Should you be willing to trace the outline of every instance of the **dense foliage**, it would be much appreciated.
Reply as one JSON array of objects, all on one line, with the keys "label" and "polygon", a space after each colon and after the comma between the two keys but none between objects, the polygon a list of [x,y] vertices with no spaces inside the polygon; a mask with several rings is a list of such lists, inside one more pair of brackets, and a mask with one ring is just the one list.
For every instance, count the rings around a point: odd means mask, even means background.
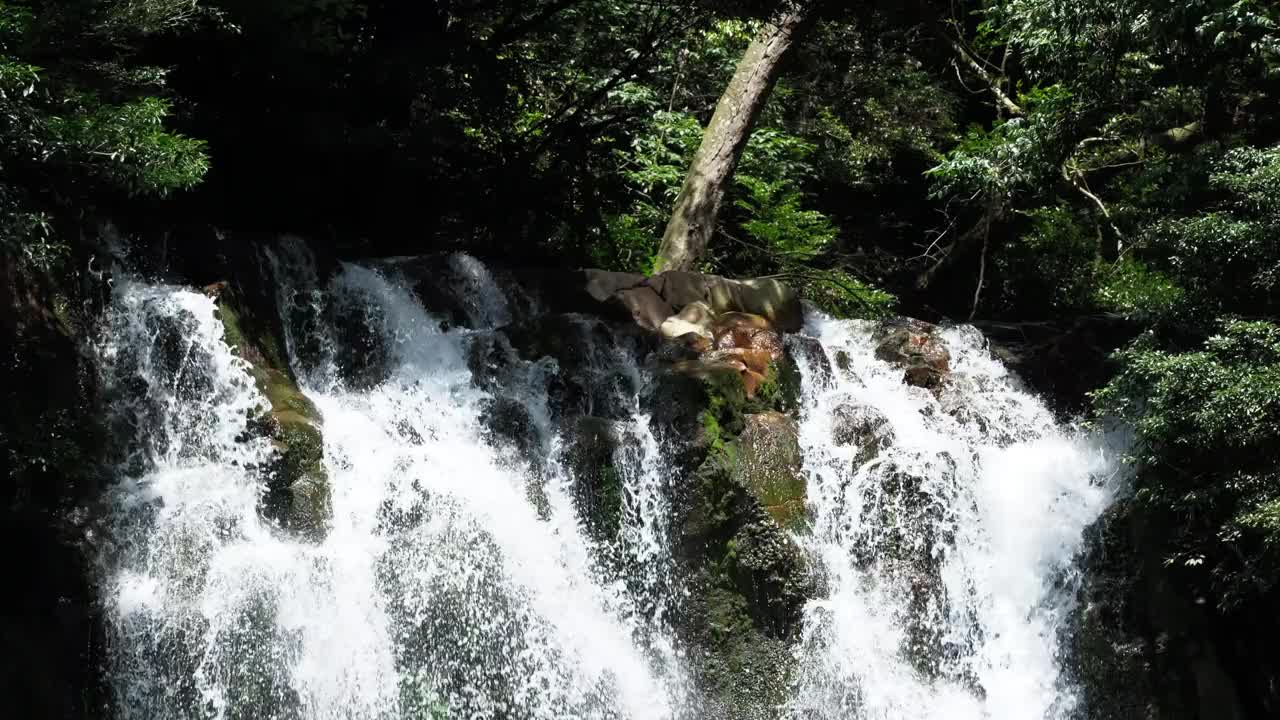
[{"label": "dense foliage", "polygon": [[193,2],[184,0],[114,1],[69,3],[0,3],[0,208],[0,241],[38,267],[48,267],[69,250],[64,235],[74,231],[74,225],[57,225],[57,220],[90,212],[116,195],[163,195],[198,184],[209,164],[201,142],[163,128],[172,106],[163,96],[166,78],[164,69],[138,62],[135,43],[185,27],[207,14]]},{"label": "dense foliage", "polygon": [[[1280,264],[1280,8],[1261,0],[965,0],[954,2],[828,4],[787,63],[741,160],[704,267],[723,273],[785,276],[828,310],[863,316],[898,310],[946,319],[1059,320],[1109,314],[1129,321],[1138,339],[1117,354],[1114,379],[1095,394],[1095,409],[1134,426],[1137,498],[1174,528],[1160,549],[1179,581],[1226,613],[1269,596],[1280,573],[1280,324],[1276,323]],[[513,262],[592,265],[646,272],[705,122],[771,3],[596,0],[440,0],[84,0],[50,3],[5,0],[0,8],[0,240],[36,267],[55,269],[104,218],[142,231],[194,225],[308,233],[345,253],[401,253],[460,247]]]}]

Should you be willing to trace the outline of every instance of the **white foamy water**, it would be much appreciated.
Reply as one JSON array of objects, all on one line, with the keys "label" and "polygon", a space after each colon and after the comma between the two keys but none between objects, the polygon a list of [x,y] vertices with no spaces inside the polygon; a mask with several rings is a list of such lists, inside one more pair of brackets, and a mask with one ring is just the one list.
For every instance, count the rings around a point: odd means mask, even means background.
[{"label": "white foamy water", "polygon": [[[349,264],[329,292],[363,306],[364,331],[374,340],[381,381],[358,390],[346,387],[334,362],[338,348],[320,347],[303,386],[324,417],[325,461],[332,490],[333,519],[323,540],[313,545],[294,538],[258,514],[270,442],[247,433],[252,409],[264,404],[244,365],[226,346],[212,300],[183,288],[122,284],[103,343],[103,372],[116,392],[118,422],[132,441],[113,494],[120,551],[106,558],[113,662],[109,672],[119,717],[312,718],[673,718],[681,680],[660,616],[621,578],[604,577],[567,491],[572,487],[553,456],[560,437],[547,439],[550,460],[514,457],[497,449],[480,421],[490,395],[476,386],[466,360],[472,329],[444,330],[404,285],[375,270]],[[657,489],[649,488],[656,443],[621,458],[638,486],[626,498],[636,522],[617,542],[642,549],[639,559],[656,568],[665,543],[654,540]],[[536,427],[551,433],[543,385],[555,364],[530,363],[523,389]],[[490,296],[470,304],[476,321],[489,325],[505,318]],[[285,318],[316,296],[299,288],[281,288]],[[453,260],[481,293],[492,289],[473,261]],[[647,419],[637,415],[622,423],[626,432],[647,432]],[[326,345],[341,334],[320,333]],[[536,488],[545,502],[530,502]]]},{"label": "white foamy water", "polygon": [[[114,711],[121,718],[604,720],[693,718],[696,710],[671,627],[683,592],[670,554],[673,471],[640,404],[643,345],[587,316],[556,316],[550,324],[495,330],[535,317],[517,302],[514,314],[494,276],[477,259],[457,254],[437,265],[397,261],[346,265],[322,284],[304,244],[286,240],[268,257],[292,367],[321,414],[333,516],[321,538],[307,542],[264,518],[261,507],[275,449],[252,420],[266,404],[243,362],[227,344],[213,300],[187,288],[119,281],[98,351],[119,451],[108,546],[102,557]],[[902,372],[874,358],[873,326],[813,317],[806,333],[818,339],[827,365],[799,352],[804,379],[801,429],[813,532],[798,539],[826,580],[805,613],[790,701],[778,714],[804,720],[1067,720],[1078,704],[1058,644],[1078,579],[1074,564],[1083,530],[1111,501],[1113,467],[1097,439],[1061,425],[990,356],[974,330],[944,330],[954,373],[938,395],[902,384]],[[582,477],[575,477],[576,423],[582,418],[612,443],[609,481],[621,487],[620,519],[607,536],[584,518]],[[424,307],[407,272],[443,266],[454,286],[425,293],[449,308]],[[520,356],[509,337],[537,346],[538,332],[569,348],[560,358]]]},{"label": "white foamy water", "polygon": [[[1062,426],[989,355],[979,332],[967,327],[943,330],[954,374],[938,395],[903,384],[902,371],[876,359],[872,324],[830,320],[813,314],[806,332],[819,340],[832,369],[829,377],[815,358],[804,362],[802,441],[814,524],[812,535],[802,540],[827,578],[828,593],[807,606],[791,716],[808,719],[861,718],[880,720],[1031,720],[1068,718],[1077,705],[1076,693],[1060,665],[1060,637],[1078,579],[1074,564],[1085,527],[1104,510],[1114,489],[1114,468],[1098,439]],[[837,440],[851,435],[860,439],[846,445]]]}]

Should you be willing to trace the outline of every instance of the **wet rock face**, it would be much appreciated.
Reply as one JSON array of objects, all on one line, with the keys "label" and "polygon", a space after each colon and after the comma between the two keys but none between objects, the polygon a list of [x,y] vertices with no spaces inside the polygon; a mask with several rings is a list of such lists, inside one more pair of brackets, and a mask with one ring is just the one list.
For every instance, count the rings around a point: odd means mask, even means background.
[{"label": "wet rock face", "polygon": [[833,378],[833,370],[825,350],[817,339],[802,335],[789,335],[786,340],[787,349],[798,363],[802,362],[823,386],[829,386]]},{"label": "wet rock face", "polygon": [[336,352],[335,365],[342,369],[342,379],[345,385],[353,389],[369,389],[386,380],[390,373],[391,351],[387,344],[386,320],[381,313],[380,306],[358,293],[345,292],[332,295],[326,307],[326,323],[333,331]]},{"label": "wet rock face", "polygon": [[802,455],[796,425],[789,417],[777,410],[747,415],[744,429],[739,438],[740,446],[735,478],[744,485],[761,506],[781,527],[794,532],[802,531],[807,524],[806,507],[806,484],[802,473]]},{"label": "wet rock face", "polygon": [[622,523],[623,497],[622,479],[614,459],[621,439],[613,421],[595,417],[580,417],[567,432],[563,459],[573,479],[573,499],[588,534],[598,541],[616,537]]},{"label": "wet rock face", "polygon": [[1255,609],[1225,613],[1203,594],[1206,588],[1191,586],[1165,562],[1161,539],[1177,531],[1184,519],[1152,510],[1151,506],[1129,497],[1113,504],[1085,534],[1086,542],[1081,567],[1085,576],[1071,622],[1062,630],[1068,662],[1076,673],[1091,720],[1120,720],[1130,718],[1177,720],[1272,718],[1280,711],[1280,674],[1274,649],[1280,640],[1273,603],[1261,597]]},{"label": "wet rock face", "polygon": [[[790,534],[807,528],[801,453],[794,421],[786,412],[795,408],[794,396],[783,390],[794,371],[792,359],[782,353],[776,362],[768,347],[716,349],[655,374],[641,399],[673,468],[674,555],[686,594],[673,619],[678,632],[690,648],[691,673],[706,705],[694,713],[705,718],[774,717],[785,696],[794,656],[789,649],[798,637],[804,603],[815,594],[815,580],[803,552]],[[768,321],[745,316],[720,326],[720,337],[731,337],[734,330],[768,331]],[[769,378],[749,395],[747,361],[756,362],[748,353],[756,353]],[[756,681],[746,688],[741,679],[748,670]]]},{"label": "wet rock face", "polygon": [[[906,634],[903,651],[918,671],[929,677],[943,677],[944,658],[967,652],[967,648],[959,645],[973,640],[948,637],[943,632],[951,605],[942,576],[942,568],[947,554],[954,545],[954,518],[946,503],[937,495],[941,491],[933,480],[952,476],[949,457],[941,457],[938,465],[926,471],[889,464],[876,467],[871,481],[863,484],[862,540],[854,561],[891,585],[893,592],[900,593],[908,599],[905,611],[899,619]],[[971,684],[975,679],[965,676],[947,676],[954,681]]]},{"label": "wet rock face", "polygon": [[470,350],[469,364],[479,385],[494,393],[525,392],[530,373],[546,373],[547,402],[552,422],[581,415],[620,419],[629,414],[633,383],[619,359],[619,353],[643,354],[651,350],[657,338],[631,325],[605,322],[598,318],[584,315],[556,313],[528,318],[499,328],[490,339],[477,338]]},{"label": "wet rock face", "polygon": [[883,332],[883,337],[875,349],[875,358],[904,368],[904,380],[907,384],[928,389],[938,389],[950,371],[950,354],[936,333],[936,327],[920,321],[907,319],[890,324]]},{"label": "wet rock face", "polygon": [[487,399],[481,412],[480,420],[488,432],[488,439],[496,445],[507,444],[515,448],[522,457],[530,457],[539,444],[539,432],[527,407],[518,400],[508,397],[494,397]]},{"label": "wet rock face", "polygon": [[892,441],[892,431],[887,417],[873,407],[851,401],[837,406],[833,412],[832,425],[832,441],[836,446],[843,447],[852,446],[858,448],[858,454],[854,463],[861,464],[875,458],[883,447]]},{"label": "wet rock face", "polygon": [[332,515],[329,483],[323,460],[323,439],[318,425],[310,420],[286,417],[276,419],[271,435],[277,454],[269,473],[267,490],[263,498],[263,514],[276,520],[283,527],[303,537],[317,541],[323,538]]},{"label": "wet rock face", "polygon": [[280,337],[269,334],[253,334],[248,328],[255,327],[244,322],[244,318],[251,310],[238,292],[218,291],[218,316],[223,323],[225,340],[248,365],[251,376],[268,405],[257,418],[251,418],[249,430],[270,438],[276,453],[265,470],[266,486],[260,509],[261,513],[301,537],[315,541],[324,538],[332,515],[330,487],[325,467],[321,416],[314,404],[303,394],[282,358]]}]

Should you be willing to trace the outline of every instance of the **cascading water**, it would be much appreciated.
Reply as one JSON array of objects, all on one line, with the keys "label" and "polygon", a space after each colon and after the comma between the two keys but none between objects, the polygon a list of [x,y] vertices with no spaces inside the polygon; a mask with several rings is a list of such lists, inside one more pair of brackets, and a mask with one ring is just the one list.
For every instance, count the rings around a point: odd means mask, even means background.
[{"label": "cascading water", "polygon": [[[315,356],[299,362],[305,390],[322,414],[333,517],[324,539],[315,545],[295,539],[259,515],[263,470],[272,451],[268,440],[254,437],[249,419],[264,403],[243,362],[227,347],[212,299],[180,288],[127,283],[119,286],[103,348],[103,367],[129,447],[114,493],[116,552],[108,558],[112,677],[120,717],[384,718],[442,716],[476,718],[673,718],[682,681],[653,598],[604,572],[577,516],[545,399],[555,363],[511,360],[505,389],[531,417],[543,451],[531,457],[506,454],[480,420],[496,398],[475,381],[468,363],[473,343],[509,317],[482,266],[469,258],[454,258],[470,320],[481,327],[443,330],[393,270],[346,265],[327,294],[342,308],[360,307],[353,331],[324,327],[314,292],[283,286],[279,295],[286,324],[306,323],[287,334],[296,353],[306,341]],[[656,444],[621,443],[616,460],[628,484],[619,552],[654,575],[662,556],[661,489],[654,486]],[[619,432],[644,438],[647,420],[623,416]],[[367,364],[355,385],[342,378],[344,358]],[[635,361],[610,348],[610,357],[637,383]],[[278,270],[293,270],[287,249],[273,262]],[[353,333],[367,342],[357,350],[340,344]]]},{"label": "cascading water", "polygon": [[983,337],[973,328],[947,328],[941,336],[952,357],[952,375],[939,394],[903,384],[902,371],[874,358],[877,338],[872,323],[834,321],[812,314],[807,332],[820,341],[826,358],[800,355],[804,373],[802,438],[814,526],[805,543],[826,576],[828,593],[807,607],[792,714],[796,718],[938,719],[1056,719],[1073,717],[1077,697],[1059,665],[1059,639],[1077,580],[1073,564],[1085,527],[1105,508],[1113,491],[1111,457],[1095,440],[1059,426],[1041,403],[1023,390],[985,350]]},{"label": "cascading water", "polygon": [[[652,340],[583,315],[545,315],[530,298],[470,256],[347,264],[323,285],[303,243],[286,240],[267,254],[291,369],[321,416],[332,516],[321,534],[306,540],[265,518],[262,508],[276,450],[255,419],[269,405],[224,332],[215,301],[188,288],[118,282],[99,355],[120,448],[105,569],[114,708],[121,718],[695,718],[700,711],[672,627],[684,591],[671,553],[674,470],[637,397],[651,377]],[[944,330],[954,369],[938,394],[904,384],[901,370],[875,359],[875,326],[811,316],[807,351],[794,353],[802,372],[801,433],[812,530],[796,538],[824,580],[805,612],[789,703],[777,713],[799,719],[862,718],[1054,719],[1072,718],[1077,698],[1059,664],[1058,641],[1077,580],[1072,562],[1084,529],[1111,499],[1109,456],[1085,435],[1063,428],[988,355],[976,330]]]}]

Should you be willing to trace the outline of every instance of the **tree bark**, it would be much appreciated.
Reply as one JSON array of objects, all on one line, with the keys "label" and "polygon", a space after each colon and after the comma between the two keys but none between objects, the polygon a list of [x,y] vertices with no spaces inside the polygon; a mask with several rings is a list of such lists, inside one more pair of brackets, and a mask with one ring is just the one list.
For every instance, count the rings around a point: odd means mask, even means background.
[{"label": "tree bark", "polygon": [[718,102],[712,118],[705,131],[699,148],[695,154],[665,231],[659,251],[655,271],[674,270],[691,271],[704,255],[715,228],[723,197],[748,140],[755,121],[766,102],[778,75],[783,58],[807,23],[810,14],[807,3],[787,0],[781,10],[753,40],[737,65],[733,76]]}]

